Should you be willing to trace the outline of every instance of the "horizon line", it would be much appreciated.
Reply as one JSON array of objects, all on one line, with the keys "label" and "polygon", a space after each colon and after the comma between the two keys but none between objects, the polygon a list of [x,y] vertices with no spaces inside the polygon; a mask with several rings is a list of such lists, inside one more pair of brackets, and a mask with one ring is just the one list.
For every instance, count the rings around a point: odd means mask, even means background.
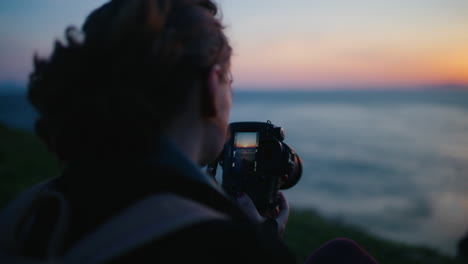
[{"label": "horizon line", "polygon": [[[388,91],[392,90],[397,91],[414,91],[443,90],[464,90],[468,91],[468,83],[441,83],[437,84],[401,85],[352,85],[354,84],[346,85],[318,85],[314,84],[308,85],[292,85],[288,87],[287,85],[261,85],[257,84],[253,85],[245,84],[237,85],[233,85],[233,91],[275,91],[282,91],[286,92],[289,91],[293,92],[295,91],[299,92],[310,91]],[[11,81],[0,81],[0,92],[27,92],[27,83],[23,83]]]}]

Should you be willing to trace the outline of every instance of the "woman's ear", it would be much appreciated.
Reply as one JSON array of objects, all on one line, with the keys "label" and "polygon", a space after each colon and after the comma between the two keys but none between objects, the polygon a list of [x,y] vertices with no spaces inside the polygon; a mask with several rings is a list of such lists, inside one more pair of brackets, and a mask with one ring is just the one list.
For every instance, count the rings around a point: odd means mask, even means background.
[{"label": "woman's ear", "polygon": [[210,70],[206,78],[205,85],[202,86],[202,91],[201,95],[202,95],[201,101],[202,105],[202,113],[203,117],[213,117],[217,115],[218,111],[217,107],[219,98],[218,94],[219,92],[219,87],[220,75],[222,71],[220,66],[216,64]]}]

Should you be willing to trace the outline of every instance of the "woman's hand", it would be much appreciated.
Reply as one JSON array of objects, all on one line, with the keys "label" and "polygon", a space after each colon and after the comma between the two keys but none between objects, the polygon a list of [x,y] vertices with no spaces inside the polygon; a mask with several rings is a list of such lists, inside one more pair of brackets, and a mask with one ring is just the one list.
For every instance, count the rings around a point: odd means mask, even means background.
[{"label": "woman's hand", "polygon": [[283,237],[286,227],[289,218],[290,210],[289,204],[286,198],[282,192],[279,192],[279,197],[278,214],[273,218],[277,221],[278,225],[278,229],[280,237]]},{"label": "woman's hand", "polygon": [[241,208],[242,208],[249,218],[253,220],[254,222],[261,223],[265,222],[267,218],[273,219],[277,222],[278,228],[278,233],[281,238],[284,234],[288,220],[290,211],[289,205],[286,198],[282,192],[279,192],[278,195],[279,201],[279,205],[271,210],[262,215],[259,213],[250,197],[247,194],[243,193],[237,197],[237,200]]},{"label": "woman's hand", "polygon": [[242,193],[238,195],[237,200],[239,205],[250,219],[257,223],[262,223],[267,219],[259,213],[253,202],[249,196],[245,193]]}]

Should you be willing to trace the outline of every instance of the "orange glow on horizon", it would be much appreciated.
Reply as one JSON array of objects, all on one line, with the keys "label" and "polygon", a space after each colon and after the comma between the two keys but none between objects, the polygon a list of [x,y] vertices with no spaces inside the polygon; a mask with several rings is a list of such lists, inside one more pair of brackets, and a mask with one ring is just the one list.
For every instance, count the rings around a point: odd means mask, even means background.
[{"label": "orange glow on horizon", "polygon": [[254,144],[237,144],[236,147],[239,148],[254,148],[257,146]]},{"label": "orange glow on horizon", "polygon": [[421,40],[416,41],[396,39],[390,40],[384,38],[368,42],[357,38],[353,39],[348,36],[336,37],[328,39],[320,39],[306,38],[302,36],[288,36],[280,41],[269,43],[258,43],[240,48],[233,60],[234,73],[237,85],[248,84],[294,86],[298,87],[317,86],[325,87],[330,86],[409,86],[445,84],[468,85],[468,36],[460,42],[438,41],[441,43],[425,43]]},{"label": "orange glow on horizon", "polygon": [[255,132],[237,132],[235,135],[235,147],[238,148],[253,148],[257,147],[257,133]]}]

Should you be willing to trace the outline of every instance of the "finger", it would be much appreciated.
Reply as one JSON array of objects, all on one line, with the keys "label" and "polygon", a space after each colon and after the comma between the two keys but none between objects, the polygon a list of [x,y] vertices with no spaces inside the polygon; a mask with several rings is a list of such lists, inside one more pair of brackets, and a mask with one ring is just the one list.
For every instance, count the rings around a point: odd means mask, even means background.
[{"label": "finger", "polygon": [[278,225],[278,230],[281,237],[283,235],[286,228],[286,225],[288,221],[290,211],[289,206],[289,205],[286,198],[282,192],[279,192],[279,206],[280,211],[278,215],[275,219],[277,221]]},{"label": "finger", "polygon": [[265,213],[265,216],[269,218],[275,218],[279,215],[280,209],[278,207],[274,207],[276,208],[271,209]]},{"label": "finger", "polygon": [[243,193],[242,193],[237,196],[237,200],[239,204],[240,205],[244,208],[246,208],[251,209],[254,205],[251,199],[247,194]]},{"label": "finger", "polygon": [[285,215],[289,215],[290,207],[289,209],[289,204],[285,196],[282,192],[278,192],[279,200],[279,217],[281,217]]},{"label": "finger", "polygon": [[212,168],[208,167],[207,169],[206,167],[206,173],[211,176],[213,177],[217,176],[216,175],[214,168]]},{"label": "finger", "polygon": [[251,199],[247,194],[243,193],[237,197],[237,200],[239,205],[247,215],[247,216],[255,221],[262,221],[263,218],[259,213],[256,207]]}]

